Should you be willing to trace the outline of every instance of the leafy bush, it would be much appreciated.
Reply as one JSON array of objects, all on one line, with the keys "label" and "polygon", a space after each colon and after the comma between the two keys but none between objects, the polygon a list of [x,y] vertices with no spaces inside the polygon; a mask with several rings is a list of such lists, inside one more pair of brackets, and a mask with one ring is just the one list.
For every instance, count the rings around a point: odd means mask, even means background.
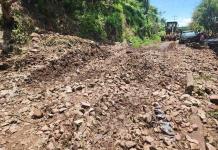
[{"label": "leafy bush", "polygon": [[192,29],[197,30],[204,30],[204,28],[207,32],[211,32],[214,33],[214,34],[218,32],[218,22],[216,22],[216,17],[218,17],[218,1],[216,0],[202,0],[202,1],[196,9],[193,14],[193,21],[191,25]]},{"label": "leafy bush", "polygon": [[143,42],[146,37],[151,38],[153,34],[157,34],[160,28],[158,22],[158,12],[156,8],[152,7],[148,7],[148,0],[118,0],[114,1],[102,0],[73,0],[51,1],[38,0],[34,1],[22,0],[25,7],[29,9],[31,14],[37,19],[41,22],[44,22],[43,27],[48,27],[48,29],[63,33],[74,34],[87,38],[99,41],[107,41],[114,42],[118,41],[122,42],[127,36],[126,35],[128,34],[133,36],[132,41],[134,41],[138,44]]},{"label": "leafy bush", "polygon": [[132,45],[132,46],[136,48],[147,45],[158,42],[162,41],[161,40],[161,39],[159,35],[154,35],[150,38],[146,38],[142,39],[140,37],[136,36],[131,36],[127,38],[128,40]]},{"label": "leafy bush", "polygon": [[33,23],[31,19],[24,16],[24,15],[17,11],[17,13],[16,11],[14,17],[15,21],[15,25],[16,24],[12,31],[12,40],[13,40],[15,44],[24,44],[28,41],[29,37],[29,35],[34,29]]},{"label": "leafy bush", "polygon": [[86,37],[100,41],[102,41],[106,39],[106,33],[104,29],[104,18],[102,16],[98,15],[94,14],[96,15],[90,14],[87,14],[83,15],[80,19],[80,34],[82,37]]},{"label": "leafy bush", "polygon": [[124,18],[122,14],[120,13],[115,13],[111,15],[112,16],[107,17],[105,25],[105,30],[107,34],[107,39],[109,39],[114,42],[117,41],[122,41],[123,39],[123,34],[124,22]]}]

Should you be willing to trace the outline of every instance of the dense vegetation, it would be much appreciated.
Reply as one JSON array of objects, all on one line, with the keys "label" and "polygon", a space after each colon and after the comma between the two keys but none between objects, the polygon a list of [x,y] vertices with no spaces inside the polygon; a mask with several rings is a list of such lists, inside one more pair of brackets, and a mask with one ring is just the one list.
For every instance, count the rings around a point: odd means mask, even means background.
[{"label": "dense vegetation", "polygon": [[149,0],[60,0],[33,0],[35,1],[22,0],[24,7],[28,9],[34,19],[38,20],[41,26],[49,30],[53,30],[62,33],[71,34],[75,34],[82,37],[88,38],[99,41],[110,42],[122,41],[126,39],[137,45],[149,42],[149,40],[159,40],[158,33],[162,30],[160,22],[157,9],[154,7],[149,5]]},{"label": "dense vegetation", "polygon": [[209,33],[214,34],[218,32],[218,1],[216,0],[203,0],[199,6],[196,9],[193,15],[193,21],[191,25],[191,27],[195,30],[204,30],[208,32]]}]

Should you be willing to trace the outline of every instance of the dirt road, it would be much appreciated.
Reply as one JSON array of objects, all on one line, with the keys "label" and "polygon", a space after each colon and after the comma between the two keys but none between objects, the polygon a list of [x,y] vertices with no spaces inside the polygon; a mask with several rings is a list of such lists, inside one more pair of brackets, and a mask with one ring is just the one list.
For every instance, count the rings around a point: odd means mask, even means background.
[{"label": "dirt road", "polygon": [[[204,149],[214,150],[218,149],[218,122],[215,118],[217,107],[209,101],[209,95],[218,95],[218,62],[217,57],[213,51],[208,49],[195,49],[169,42],[135,49],[121,44],[113,46],[98,46],[93,42],[69,36],[53,35],[39,35],[35,34],[29,48],[29,52],[18,58],[7,60],[11,67],[0,72],[0,145],[0,150],[9,149],[17,150],[26,149],[61,149],[112,150],[116,149],[147,150],[161,150],[170,149],[175,150]],[[188,95],[186,92],[187,72],[191,72],[194,79],[194,88]]]}]

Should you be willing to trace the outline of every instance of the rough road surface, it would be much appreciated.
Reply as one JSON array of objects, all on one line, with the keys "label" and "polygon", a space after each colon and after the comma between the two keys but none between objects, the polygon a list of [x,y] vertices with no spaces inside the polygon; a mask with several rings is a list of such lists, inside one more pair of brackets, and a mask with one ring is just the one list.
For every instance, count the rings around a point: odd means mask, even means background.
[{"label": "rough road surface", "polygon": [[[32,41],[29,47],[25,48],[27,52],[21,56],[13,57],[1,63],[0,80],[0,150],[40,150],[44,149],[55,150],[123,150],[212,150],[218,149],[218,128],[216,99],[218,92],[218,62],[216,54],[210,49],[193,49],[174,43],[164,43],[136,49],[120,44],[112,46],[98,46],[94,42],[70,36],[64,36],[56,34],[32,34]],[[214,101],[210,103],[210,98],[213,94]]]}]

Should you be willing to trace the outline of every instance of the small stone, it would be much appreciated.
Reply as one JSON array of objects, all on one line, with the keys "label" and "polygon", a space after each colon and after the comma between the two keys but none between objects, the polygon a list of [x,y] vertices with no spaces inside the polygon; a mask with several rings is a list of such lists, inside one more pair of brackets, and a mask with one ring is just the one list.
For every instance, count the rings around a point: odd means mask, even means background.
[{"label": "small stone", "polygon": [[75,124],[79,126],[80,125],[85,121],[83,119],[79,119],[73,122],[75,123]]},{"label": "small stone", "polygon": [[176,134],[175,137],[176,140],[179,141],[181,140],[181,135],[180,134]]},{"label": "small stone", "polygon": [[210,145],[211,144],[214,143],[214,138],[212,136],[208,135],[207,134],[206,139]]},{"label": "small stone", "polygon": [[118,116],[118,118],[121,122],[122,121],[125,119],[125,115],[122,114]]},{"label": "small stone", "polygon": [[168,146],[172,145],[172,141],[171,143],[170,139],[166,138],[165,137],[163,141],[166,146]]},{"label": "small stone", "polygon": [[161,126],[161,128],[160,128],[163,133],[168,135],[173,136],[175,135],[174,131],[170,123],[168,122],[163,122]]},{"label": "small stone", "polygon": [[200,150],[199,145],[195,143],[190,143],[190,149],[193,150]]},{"label": "small stone", "polygon": [[143,129],[141,132],[142,135],[148,135],[148,130],[147,129]]},{"label": "small stone", "polygon": [[190,122],[186,122],[185,124],[184,122],[185,127],[190,127],[191,123]]},{"label": "small stone", "polygon": [[185,101],[183,100],[188,100],[190,97],[190,95],[188,94],[183,94],[180,98],[180,100]]},{"label": "small stone", "polygon": [[167,122],[168,120],[170,122],[172,119],[172,117],[168,115],[166,115]]},{"label": "small stone", "polygon": [[186,135],[186,139],[190,142],[192,143],[199,144],[199,141],[191,138],[190,136]]},{"label": "small stone", "polygon": [[131,148],[135,146],[136,146],[136,142],[132,141],[127,141],[126,140],[125,145],[127,148]]},{"label": "small stone", "polygon": [[136,129],[135,131],[136,135],[141,135],[141,130],[140,129]]},{"label": "small stone", "polygon": [[201,104],[201,102],[197,99],[193,97],[190,97],[190,100],[193,106],[195,106],[199,107]]},{"label": "small stone", "polygon": [[41,129],[43,132],[48,131],[50,130],[48,126],[46,125],[41,128]]},{"label": "small stone", "polygon": [[65,90],[67,94],[68,93],[72,93],[73,91],[71,87],[72,86],[66,86]]},{"label": "small stone", "polygon": [[211,95],[210,98],[211,103],[216,104],[214,105],[218,105],[218,95]]},{"label": "small stone", "polygon": [[17,132],[18,126],[19,125],[13,124],[12,124],[9,129],[11,133],[13,133]]},{"label": "small stone", "polygon": [[189,128],[188,131],[190,133],[194,132],[193,131],[193,128]]},{"label": "small stone", "polygon": [[54,150],[55,148],[54,144],[51,142],[49,142],[47,146],[47,149],[50,150]]},{"label": "small stone", "polygon": [[150,145],[150,150],[162,150],[162,148],[158,147],[157,149],[156,147],[152,145],[151,147]]},{"label": "small stone", "polygon": [[1,145],[8,143],[7,142],[7,140],[2,138],[1,137],[0,144]]},{"label": "small stone", "polygon": [[31,118],[34,119],[39,119],[43,117],[43,113],[40,109],[34,108],[33,107],[32,114]]},{"label": "small stone", "polygon": [[144,115],[146,123],[151,123],[152,119],[152,114],[151,113],[147,113]]},{"label": "small stone", "polygon": [[191,126],[194,131],[197,131],[198,129],[198,125],[196,124],[194,124]]},{"label": "small stone", "polygon": [[150,150],[150,146],[146,144],[145,145],[144,143],[143,150]]},{"label": "small stone", "polygon": [[60,114],[61,113],[62,113],[67,110],[67,108],[63,108],[65,107],[61,108],[58,110]]},{"label": "small stone", "polygon": [[80,85],[76,87],[75,88],[76,91],[81,91],[84,87]]},{"label": "small stone", "polygon": [[203,120],[207,119],[206,118],[206,114],[205,111],[204,111],[201,109],[199,109],[198,112],[198,116]]},{"label": "small stone", "polygon": [[150,136],[145,136],[143,139],[143,141],[149,144],[151,144],[154,140],[154,138]]},{"label": "small stone", "polygon": [[69,102],[66,102],[65,105],[67,108],[71,107],[73,105]]},{"label": "small stone", "polygon": [[154,130],[155,133],[160,133],[161,131],[159,127],[155,127]]},{"label": "small stone", "polygon": [[216,150],[216,148],[210,144],[208,143],[206,143],[206,150]]},{"label": "small stone", "polygon": [[39,50],[35,48],[31,49],[28,51],[35,53],[39,52]]},{"label": "small stone", "polygon": [[81,102],[81,107],[84,108],[90,108],[91,106],[92,105],[88,102]]},{"label": "small stone", "polygon": [[187,100],[183,102],[185,103],[184,104],[189,107],[193,106],[192,105],[192,102],[191,102]]},{"label": "small stone", "polygon": [[154,96],[158,96],[160,92],[158,91],[156,91],[152,93]]}]

